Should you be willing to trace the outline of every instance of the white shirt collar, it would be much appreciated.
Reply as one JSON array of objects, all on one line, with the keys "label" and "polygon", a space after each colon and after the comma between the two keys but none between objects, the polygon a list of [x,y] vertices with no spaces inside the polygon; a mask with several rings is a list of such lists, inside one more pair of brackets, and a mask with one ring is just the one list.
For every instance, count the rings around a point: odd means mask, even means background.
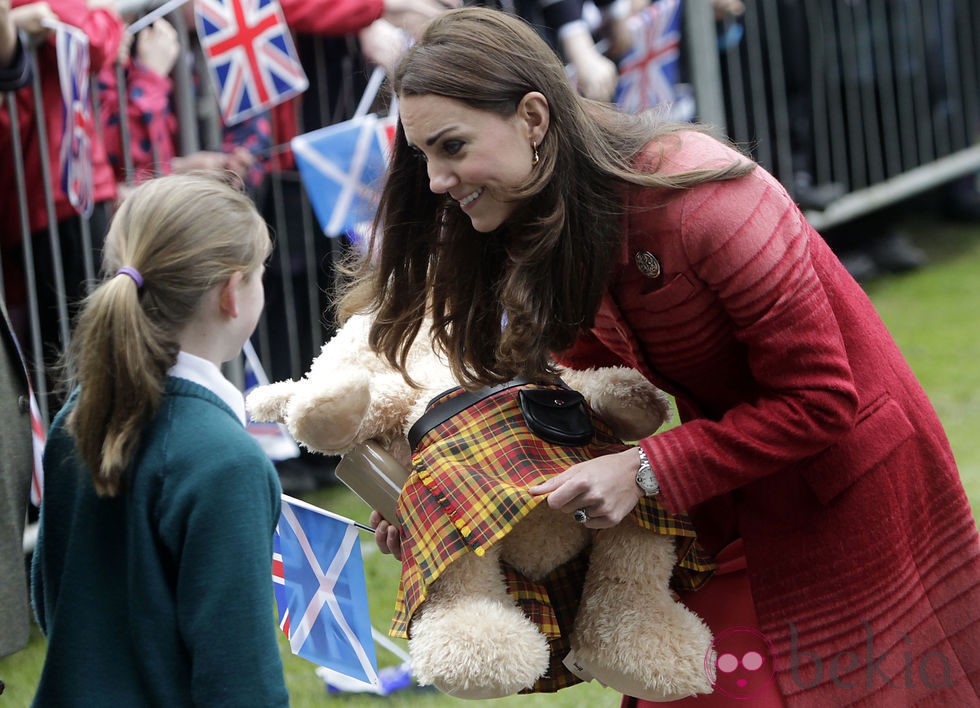
[{"label": "white shirt collar", "polygon": [[246,414],[243,394],[237,387],[224,377],[219,368],[212,362],[180,350],[175,365],[168,370],[168,375],[189,380],[211,391],[227,404],[240,420],[244,427],[246,424]]}]

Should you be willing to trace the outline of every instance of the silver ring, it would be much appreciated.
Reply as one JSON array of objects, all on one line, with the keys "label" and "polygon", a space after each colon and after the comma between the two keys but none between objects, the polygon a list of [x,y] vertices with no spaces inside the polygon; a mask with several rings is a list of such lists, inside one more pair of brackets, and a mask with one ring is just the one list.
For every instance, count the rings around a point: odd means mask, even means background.
[{"label": "silver ring", "polygon": [[583,508],[579,508],[574,511],[573,517],[576,522],[585,524],[589,519],[587,511]]}]

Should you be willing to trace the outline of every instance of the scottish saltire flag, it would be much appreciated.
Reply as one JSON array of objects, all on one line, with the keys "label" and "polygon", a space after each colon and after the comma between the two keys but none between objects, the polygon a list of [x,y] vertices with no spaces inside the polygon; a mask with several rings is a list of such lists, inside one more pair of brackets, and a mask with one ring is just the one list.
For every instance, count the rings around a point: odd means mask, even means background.
[{"label": "scottish saltire flag", "polygon": [[292,652],[328,670],[373,688],[380,686],[372,629],[368,610],[366,584],[357,527],[353,521],[318,508],[283,494],[281,516],[274,535],[273,580],[281,627],[288,639]]},{"label": "scottish saltire flag", "polygon": [[33,470],[30,491],[30,503],[39,509],[43,493],[43,469],[42,462],[44,449],[46,442],[46,432],[33,389],[29,389],[32,432],[33,456]]},{"label": "scottish saltire flag", "polygon": [[[299,447],[284,425],[280,423],[254,421],[250,414],[246,413],[247,418],[246,429],[259,444],[271,460],[276,461],[296,458],[300,453]],[[246,397],[251,391],[259,386],[268,385],[269,381],[251,341],[247,341],[243,347],[244,359],[244,380],[243,393]]]},{"label": "scottish saltire flag", "polygon": [[81,30],[59,22],[56,29],[56,49],[60,86],[63,103],[63,130],[59,157],[61,189],[77,212],[86,218],[91,215],[94,201],[91,141],[94,128],[89,95],[89,44],[87,36]]},{"label": "scottish saltire flag", "polygon": [[397,119],[395,114],[381,119],[375,114],[367,114],[292,138],[291,145],[304,187],[323,231],[327,236],[334,237],[344,234],[356,237],[366,234],[376,211],[383,177],[389,157]]},{"label": "scottish saltire flag", "polygon": [[682,24],[682,0],[656,0],[630,19],[634,38],[633,48],[619,61],[620,79],[613,101],[625,112],[637,113],[663,103],[672,102],[675,98],[675,87],[679,81],[680,57],[680,43]]},{"label": "scottish saltire flag", "polygon": [[278,0],[194,0],[197,30],[225,125],[232,125],[289,99],[306,90],[308,81],[299,61]]}]

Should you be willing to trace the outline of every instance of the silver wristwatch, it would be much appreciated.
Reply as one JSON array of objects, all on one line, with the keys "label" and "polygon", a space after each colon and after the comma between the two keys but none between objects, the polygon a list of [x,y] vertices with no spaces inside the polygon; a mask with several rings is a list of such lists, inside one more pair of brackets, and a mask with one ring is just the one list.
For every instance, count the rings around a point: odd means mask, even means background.
[{"label": "silver wristwatch", "polygon": [[642,447],[637,447],[640,460],[640,465],[636,475],[636,483],[640,488],[645,496],[656,496],[660,491],[660,487],[646,454]]}]

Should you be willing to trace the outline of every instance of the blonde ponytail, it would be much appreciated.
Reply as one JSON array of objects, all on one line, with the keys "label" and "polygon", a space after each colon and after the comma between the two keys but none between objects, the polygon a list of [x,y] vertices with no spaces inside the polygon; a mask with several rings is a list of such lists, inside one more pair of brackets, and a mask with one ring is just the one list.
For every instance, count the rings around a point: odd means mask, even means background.
[{"label": "blonde ponytail", "polygon": [[271,246],[267,228],[249,198],[222,182],[205,176],[173,175],[144,182],[121,204],[107,235],[103,263],[103,280],[85,301],[77,319],[69,351],[69,365],[79,392],[66,422],[100,495],[117,496],[124,485],[125,472],[139,445],[142,430],[160,408],[167,371],[176,361],[179,334],[196,313],[204,294],[236,272],[253,273],[268,256]]}]

